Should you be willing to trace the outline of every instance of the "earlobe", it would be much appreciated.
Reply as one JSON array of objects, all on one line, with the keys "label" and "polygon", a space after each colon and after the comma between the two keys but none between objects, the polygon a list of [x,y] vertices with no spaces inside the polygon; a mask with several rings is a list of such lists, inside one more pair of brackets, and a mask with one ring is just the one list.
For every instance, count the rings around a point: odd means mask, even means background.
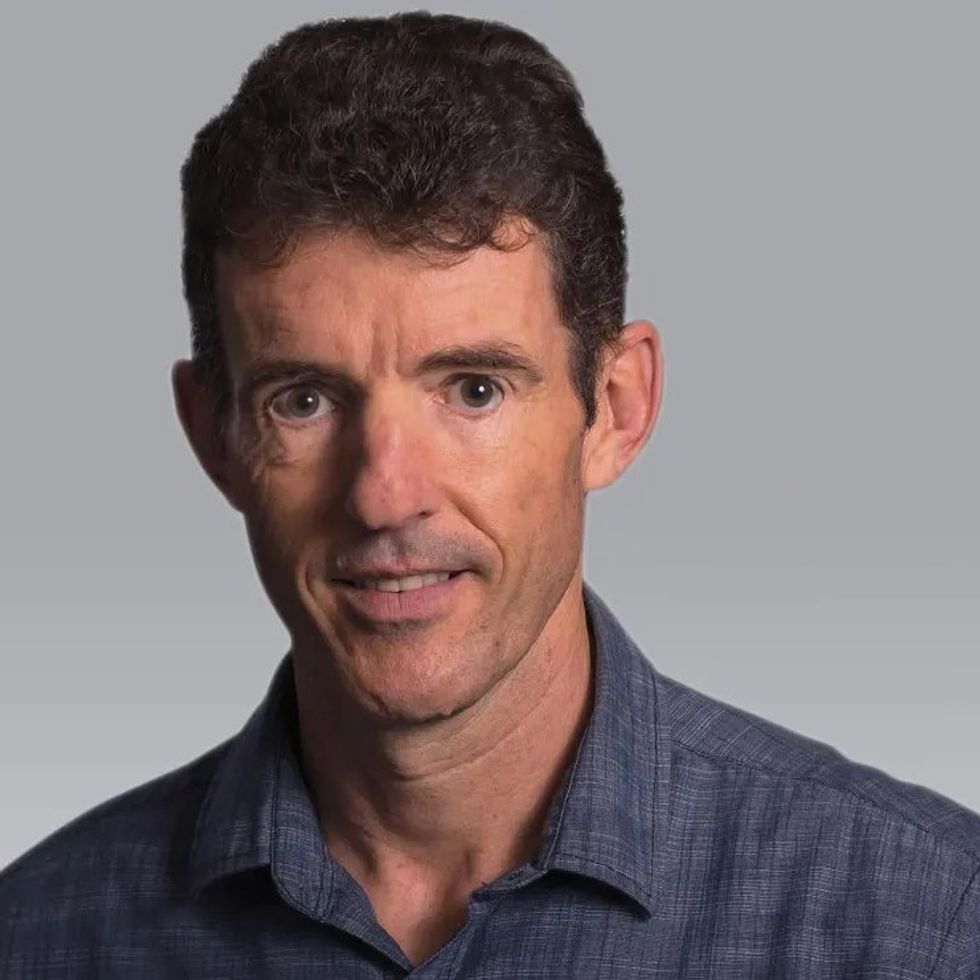
[{"label": "earlobe", "polygon": [[177,413],[184,432],[198,461],[210,479],[235,510],[242,511],[242,506],[235,493],[227,448],[221,436],[213,396],[200,381],[193,361],[181,359],[174,363],[171,373],[171,380]]},{"label": "earlobe", "polygon": [[635,321],[623,327],[618,348],[604,364],[597,392],[597,421],[587,436],[584,456],[585,470],[583,477],[586,490],[598,489],[612,483],[626,470],[648,439],[659,413],[663,386],[663,354],[658,331],[650,321]]}]

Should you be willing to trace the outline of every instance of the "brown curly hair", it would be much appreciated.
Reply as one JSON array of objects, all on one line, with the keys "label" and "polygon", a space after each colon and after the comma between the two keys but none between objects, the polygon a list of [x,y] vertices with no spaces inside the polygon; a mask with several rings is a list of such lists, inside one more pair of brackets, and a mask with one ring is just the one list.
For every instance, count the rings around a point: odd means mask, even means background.
[{"label": "brown curly hair", "polygon": [[192,324],[192,360],[217,401],[220,419],[227,420],[231,391],[214,296],[213,261],[216,249],[234,250],[260,262],[280,262],[303,230],[357,228],[392,246],[463,253],[480,246],[509,247],[494,236],[510,216],[529,220],[543,238],[550,261],[559,313],[573,336],[571,376],[582,401],[587,428],[596,419],[595,386],[600,355],[616,341],[622,327],[626,274],[626,249],[621,190],[607,168],[603,148],[582,113],[582,98],[569,72],[539,41],[508,25],[452,15],[415,12],[380,18],[350,18],[300,26],[271,45],[249,66],[233,99],[197,133],[181,172],[184,237],[181,275]]}]

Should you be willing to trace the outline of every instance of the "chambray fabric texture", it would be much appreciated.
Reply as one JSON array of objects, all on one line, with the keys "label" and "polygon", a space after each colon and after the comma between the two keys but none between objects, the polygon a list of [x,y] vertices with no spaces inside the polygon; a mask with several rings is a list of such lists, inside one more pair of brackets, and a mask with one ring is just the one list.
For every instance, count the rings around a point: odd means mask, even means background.
[{"label": "chambray fabric texture", "polygon": [[694,691],[656,672],[593,589],[584,587],[596,682],[592,714],[576,756],[550,806],[544,844],[534,860],[475,891],[464,928],[415,969],[376,920],[364,891],[327,853],[299,762],[291,653],[282,658],[264,700],[238,734],[184,766],[95,807],[40,842],[0,874],[0,975],[7,980],[54,978],[278,978],[479,978],[487,980],[546,978],[811,978],[979,980],[980,970],[980,816],[939,795],[847,760],[837,751]]}]

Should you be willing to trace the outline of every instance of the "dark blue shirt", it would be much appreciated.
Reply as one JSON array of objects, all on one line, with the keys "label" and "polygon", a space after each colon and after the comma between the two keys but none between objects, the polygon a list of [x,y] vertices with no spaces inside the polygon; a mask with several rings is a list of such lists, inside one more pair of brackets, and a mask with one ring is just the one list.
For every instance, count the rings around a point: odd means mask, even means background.
[{"label": "dark blue shirt", "polygon": [[377,921],[363,889],[326,851],[299,759],[291,656],[283,657],[267,695],[240,733],[185,766],[91,809],[35,846],[0,874],[0,977],[21,980],[48,978],[278,978],[482,978],[488,980],[595,978],[812,978],[978,980],[980,971],[980,816],[928,790],[896,781],[825,746],[705,696],[656,672],[596,594],[585,587],[596,683],[592,717],[563,783],[551,803],[544,843],[534,860],[473,892],[465,926],[415,969]]}]

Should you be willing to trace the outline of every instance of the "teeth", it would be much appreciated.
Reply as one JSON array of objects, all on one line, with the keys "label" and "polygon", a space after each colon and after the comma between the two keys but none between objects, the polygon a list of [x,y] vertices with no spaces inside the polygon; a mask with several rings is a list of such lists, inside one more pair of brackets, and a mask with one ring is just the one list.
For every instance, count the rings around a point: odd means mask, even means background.
[{"label": "teeth", "polygon": [[393,579],[367,579],[355,580],[353,584],[359,588],[374,589],[387,592],[395,592],[410,591],[447,580],[450,576],[451,572],[435,572],[401,578]]}]

